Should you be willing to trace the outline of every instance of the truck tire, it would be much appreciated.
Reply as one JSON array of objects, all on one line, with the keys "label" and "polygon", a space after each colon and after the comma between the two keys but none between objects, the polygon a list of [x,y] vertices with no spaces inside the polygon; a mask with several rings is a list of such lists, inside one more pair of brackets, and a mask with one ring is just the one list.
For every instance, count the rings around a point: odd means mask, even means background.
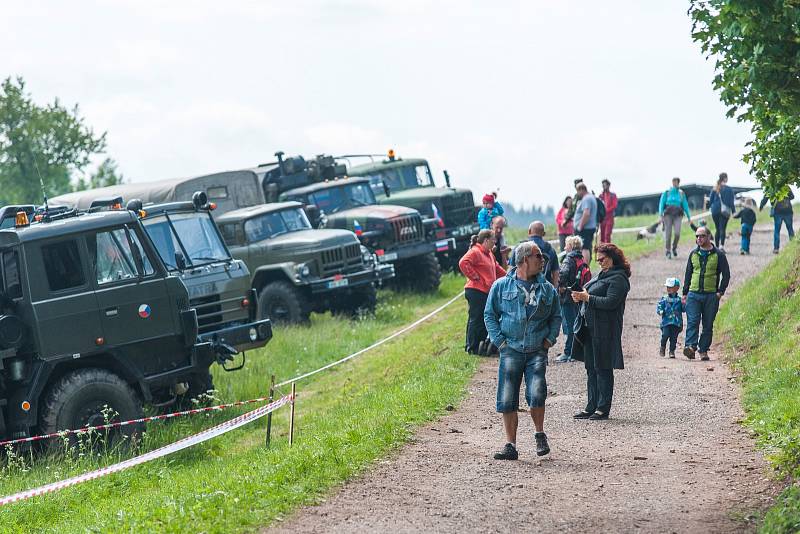
[{"label": "truck tire", "polygon": [[374,284],[370,283],[355,289],[347,296],[338,297],[332,306],[331,310],[334,315],[345,315],[352,319],[359,319],[374,314],[377,303],[377,290]]},{"label": "truck tire", "polygon": [[285,324],[308,323],[310,311],[303,295],[292,285],[283,281],[276,281],[268,284],[260,291],[258,298],[259,318],[268,318],[275,324]]},{"label": "truck tire", "polygon": [[433,292],[437,290],[440,284],[441,278],[441,269],[438,261],[434,253],[430,253],[425,255],[401,262],[396,265],[396,280],[399,287],[408,289],[418,292]]},{"label": "truck tire", "polygon": [[[86,368],[68,373],[56,382],[49,390],[40,409],[41,433],[51,433],[60,431],[104,424],[111,421],[120,421],[143,418],[142,400],[130,385],[117,375],[104,369],[94,368]],[[107,430],[111,446],[127,436],[129,438],[142,432],[144,428],[144,424],[136,424]],[[105,406],[113,410],[112,414],[107,417],[102,413]],[[74,444],[75,436],[69,436],[70,441]],[[103,436],[105,431],[100,431]]]}]

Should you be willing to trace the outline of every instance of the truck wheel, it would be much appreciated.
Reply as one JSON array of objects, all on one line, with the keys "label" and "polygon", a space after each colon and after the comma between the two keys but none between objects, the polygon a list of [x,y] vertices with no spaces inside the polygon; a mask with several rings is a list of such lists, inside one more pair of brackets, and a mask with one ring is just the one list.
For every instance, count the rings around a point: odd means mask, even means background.
[{"label": "truck wheel", "polygon": [[377,288],[371,283],[353,290],[350,294],[346,296],[338,297],[332,306],[331,310],[334,315],[346,315],[353,319],[359,319],[374,314],[377,303]]},{"label": "truck wheel", "polygon": [[[41,407],[41,432],[46,433],[99,425],[109,422],[143,418],[143,411],[141,399],[129,384],[115,374],[103,369],[89,368],[71,372],[60,379],[49,391]],[[144,431],[143,423],[108,429],[109,445],[115,444],[125,436],[131,437]],[[70,442],[74,444],[75,436],[70,436]],[[103,436],[106,431],[100,431]]]},{"label": "truck wheel", "polygon": [[409,260],[404,261],[396,265],[398,285],[418,292],[432,292],[437,290],[440,284],[441,278],[441,270],[437,259],[434,253],[431,253]]},{"label": "truck wheel", "polygon": [[259,318],[268,318],[274,323],[279,324],[302,323],[308,322],[310,313],[304,298],[296,288],[284,281],[277,281],[268,284],[262,289],[258,298]]}]

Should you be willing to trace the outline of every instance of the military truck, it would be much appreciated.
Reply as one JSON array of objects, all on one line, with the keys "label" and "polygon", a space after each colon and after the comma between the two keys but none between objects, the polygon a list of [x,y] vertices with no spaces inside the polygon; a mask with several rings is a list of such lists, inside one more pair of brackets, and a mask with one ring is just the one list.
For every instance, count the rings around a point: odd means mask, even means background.
[{"label": "military truck", "polygon": [[[199,340],[197,312],[190,305],[188,291],[179,277],[171,276],[136,214],[126,210],[83,213],[70,209],[53,216],[46,210],[39,223],[30,221],[25,211],[20,209],[14,228],[0,229],[0,435],[6,439],[100,424],[107,420],[124,420],[142,417],[143,403],[160,404],[188,391],[190,381],[205,374],[218,356],[211,341]],[[140,427],[126,425],[116,435],[137,432]]]},{"label": "military truck", "polygon": [[253,170],[258,176],[268,202],[281,201],[297,201],[304,205],[313,226],[351,230],[369,250],[374,251],[381,263],[394,263],[396,278],[392,281],[399,286],[423,292],[435,291],[440,284],[441,270],[435,254],[438,250],[444,252],[454,249],[455,245],[453,238],[436,239],[435,232],[436,219],[424,218],[417,210],[403,206],[378,205],[368,179],[346,177],[346,165],[337,164],[332,156],[321,155],[308,162],[301,156],[284,159],[282,152],[277,152],[278,161],[261,165]]},{"label": "military truck", "polygon": [[243,259],[252,273],[252,285],[258,293],[259,315],[280,323],[301,323],[307,321],[311,311],[357,316],[373,312],[376,304],[376,284],[394,277],[393,265],[378,262],[376,256],[360,243],[353,233],[345,230],[329,229],[314,230],[299,202],[280,202],[235,210],[220,216],[217,221],[223,236],[234,256]]},{"label": "military truck", "polygon": [[374,154],[340,156],[336,159],[349,162],[354,159],[369,158],[369,162],[349,167],[348,176],[353,177],[363,177],[367,178],[379,204],[392,204],[410,207],[415,209],[425,216],[436,220],[435,234],[438,239],[453,238],[455,242],[455,250],[436,253],[443,268],[455,270],[460,259],[469,248],[471,236],[479,231],[476,215],[476,209],[472,191],[464,188],[451,187],[449,174],[444,170],[446,187],[437,187],[435,183],[427,160],[419,158],[397,158],[393,150],[389,150],[388,157]]}]

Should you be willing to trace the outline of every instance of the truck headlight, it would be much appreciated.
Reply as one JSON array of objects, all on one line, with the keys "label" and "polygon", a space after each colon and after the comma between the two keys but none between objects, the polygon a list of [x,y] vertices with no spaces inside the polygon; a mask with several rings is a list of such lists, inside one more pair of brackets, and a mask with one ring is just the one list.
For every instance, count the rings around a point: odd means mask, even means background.
[{"label": "truck headlight", "polygon": [[368,264],[370,264],[374,262],[373,255],[369,250],[369,249],[362,245],[360,248],[361,249],[362,259],[363,263]]},{"label": "truck headlight", "polygon": [[301,263],[303,264],[298,264],[295,268],[297,275],[301,277],[302,278],[304,278],[310,275],[311,273],[310,267],[305,263]]},{"label": "truck headlight", "polygon": [[252,326],[249,330],[249,337],[252,342],[255,342],[258,338],[258,332],[256,328]]}]

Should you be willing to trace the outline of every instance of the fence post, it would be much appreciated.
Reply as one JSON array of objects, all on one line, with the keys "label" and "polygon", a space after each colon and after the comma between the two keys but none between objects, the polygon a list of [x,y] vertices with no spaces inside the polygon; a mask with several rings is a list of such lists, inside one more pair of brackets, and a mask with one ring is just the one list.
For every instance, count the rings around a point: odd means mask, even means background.
[{"label": "fence post", "polygon": [[290,410],[289,433],[289,446],[291,447],[293,443],[294,423],[295,414],[296,394],[296,384],[293,382],[291,386],[291,395],[292,397],[290,405]]},{"label": "fence post", "polygon": [[[269,448],[270,446],[271,435],[272,417],[272,412],[267,414],[266,444],[266,447]],[[271,382],[269,392],[269,403],[273,402],[274,392],[275,377],[273,373],[271,376]]]}]

